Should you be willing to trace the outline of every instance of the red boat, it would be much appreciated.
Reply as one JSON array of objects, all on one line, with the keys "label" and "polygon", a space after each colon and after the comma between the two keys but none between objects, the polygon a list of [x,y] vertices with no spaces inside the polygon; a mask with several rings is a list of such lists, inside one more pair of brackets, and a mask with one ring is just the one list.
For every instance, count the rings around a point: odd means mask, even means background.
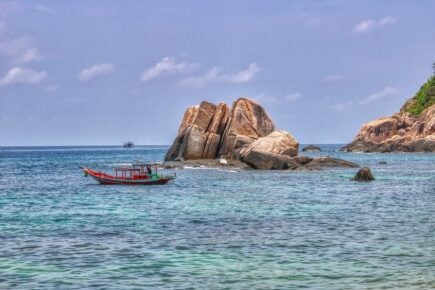
[{"label": "red boat", "polygon": [[115,175],[111,175],[106,173],[94,170],[85,167],[81,168],[84,170],[85,176],[89,175],[96,180],[101,184],[109,184],[138,185],[156,185],[165,184],[172,180],[176,179],[176,175],[162,175],[157,172],[158,166],[157,164],[147,164],[137,163],[139,164],[134,164],[130,167],[115,168]]}]

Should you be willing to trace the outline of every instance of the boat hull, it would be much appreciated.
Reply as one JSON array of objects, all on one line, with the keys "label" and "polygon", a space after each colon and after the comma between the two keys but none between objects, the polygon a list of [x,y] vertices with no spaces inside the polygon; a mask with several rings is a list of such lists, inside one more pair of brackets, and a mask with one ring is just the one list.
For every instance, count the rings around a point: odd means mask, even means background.
[{"label": "boat hull", "polygon": [[85,175],[90,175],[94,179],[101,184],[108,185],[161,185],[165,184],[174,179],[172,176],[166,177],[149,178],[145,179],[140,179],[120,178],[100,172],[95,171],[87,168],[83,168]]}]

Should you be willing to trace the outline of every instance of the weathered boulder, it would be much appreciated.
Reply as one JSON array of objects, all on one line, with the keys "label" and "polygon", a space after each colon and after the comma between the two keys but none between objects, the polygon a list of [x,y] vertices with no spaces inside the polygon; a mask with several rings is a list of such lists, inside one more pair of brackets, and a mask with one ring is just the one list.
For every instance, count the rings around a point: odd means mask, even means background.
[{"label": "weathered boulder", "polygon": [[275,130],[275,125],[262,106],[252,100],[244,98],[240,98],[233,103],[230,115],[223,134],[220,146],[219,156],[225,156],[229,158],[240,158],[240,152],[248,146],[254,141],[261,137],[266,136]]},{"label": "weathered boulder", "polygon": [[288,169],[292,167],[291,163],[295,163],[290,157],[297,155],[299,143],[296,140],[292,135],[285,131],[275,131],[264,137],[260,138],[255,141],[245,149],[241,151],[241,159],[250,166],[257,169]]},{"label": "weathered boulder", "polygon": [[370,168],[366,167],[362,167],[357,173],[353,179],[353,180],[360,181],[371,181],[375,179],[372,174]]},{"label": "weathered boulder", "polygon": [[269,153],[264,151],[251,151],[244,157],[243,161],[251,167],[255,169],[269,170],[270,169],[280,170],[289,169],[295,169],[301,166],[289,156]]},{"label": "weathered boulder", "polygon": [[222,134],[224,128],[228,117],[228,106],[223,103],[216,105],[204,101],[198,106],[194,106],[187,109],[184,115],[183,119],[179,128],[177,137],[165,156],[165,160],[185,160],[207,158],[215,158],[219,147],[220,139],[220,134]]},{"label": "weathered boulder", "polygon": [[313,145],[307,145],[309,146],[305,146],[302,150],[303,152],[307,151],[305,152],[317,152],[321,151],[321,148],[317,146]]}]

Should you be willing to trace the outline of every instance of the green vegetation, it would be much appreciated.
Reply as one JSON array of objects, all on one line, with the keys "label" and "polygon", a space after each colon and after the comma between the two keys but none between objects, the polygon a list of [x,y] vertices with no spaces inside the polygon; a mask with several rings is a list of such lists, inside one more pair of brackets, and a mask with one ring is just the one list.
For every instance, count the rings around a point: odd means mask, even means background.
[{"label": "green vegetation", "polygon": [[402,108],[401,111],[408,112],[415,116],[419,116],[423,110],[435,104],[435,74],[429,78],[427,82],[421,87],[417,93],[412,99],[408,100]]}]

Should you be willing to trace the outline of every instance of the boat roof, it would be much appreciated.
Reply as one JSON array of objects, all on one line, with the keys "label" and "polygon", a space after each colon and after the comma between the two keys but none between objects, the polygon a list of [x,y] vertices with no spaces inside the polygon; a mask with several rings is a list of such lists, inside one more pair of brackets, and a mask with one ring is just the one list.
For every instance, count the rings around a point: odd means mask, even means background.
[{"label": "boat roof", "polygon": [[130,167],[117,167],[119,168],[115,168],[115,170],[124,171],[138,171],[141,169]]},{"label": "boat roof", "polygon": [[161,164],[155,163],[133,163],[132,165],[133,167],[140,166],[158,166]]}]

